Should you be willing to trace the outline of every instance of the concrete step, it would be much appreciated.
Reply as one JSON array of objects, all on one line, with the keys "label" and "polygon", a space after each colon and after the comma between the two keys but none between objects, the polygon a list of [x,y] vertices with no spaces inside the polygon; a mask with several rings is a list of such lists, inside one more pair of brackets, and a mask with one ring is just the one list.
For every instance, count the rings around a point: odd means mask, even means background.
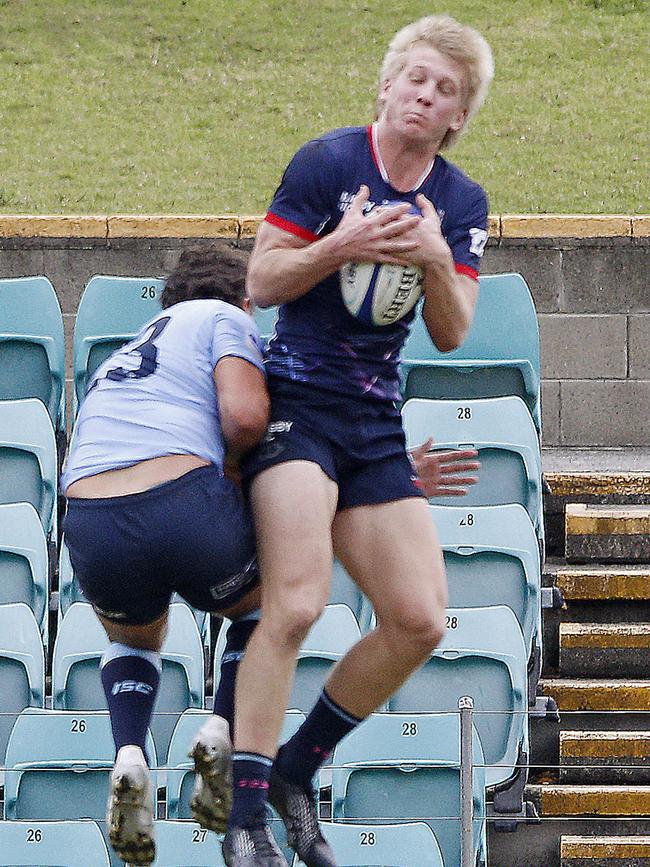
[{"label": "concrete step", "polygon": [[566,537],[565,552],[567,560],[571,562],[650,562],[650,505],[611,506],[570,503],[566,506],[565,521],[565,531]]},{"label": "concrete step", "polygon": [[611,817],[640,818],[650,817],[650,786],[636,785],[584,785],[545,784],[537,786],[529,786],[526,791],[531,800],[536,804],[541,819],[563,818]]},{"label": "concrete step", "polygon": [[650,781],[650,731],[560,731],[560,782],[577,784],[596,783],[649,785]]},{"label": "concrete step", "polygon": [[650,623],[617,623],[613,624],[601,623],[561,623],[559,628],[560,672],[563,676],[586,677],[602,676],[620,678],[640,678],[648,674],[650,655]]},{"label": "concrete step", "polygon": [[575,566],[561,564],[551,571],[555,585],[562,591],[566,603],[583,602],[616,602],[625,603],[632,600],[641,602],[650,601],[650,567],[643,565],[616,566],[604,564],[595,564],[591,567]]},{"label": "concrete step", "polygon": [[650,837],[646,836],[561,836],[561,867],[650,867]]},{"label": "concrete step", "polygon": [[594,679],[570,679],[559,678],[540,680],[540,693],[554,697],[561,712],[607,712],[625,711],[631,713],[647,713],[650,709],[650,680]]}]

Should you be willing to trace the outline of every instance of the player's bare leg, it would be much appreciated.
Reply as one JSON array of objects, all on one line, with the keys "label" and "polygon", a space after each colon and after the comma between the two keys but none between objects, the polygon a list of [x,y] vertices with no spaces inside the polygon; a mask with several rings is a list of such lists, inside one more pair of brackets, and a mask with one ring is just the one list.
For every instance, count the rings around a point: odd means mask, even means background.
[{"label": "player's bare leg", "polygon": [[[265,867],[284,867],[285,861],[279,852],[275,854],[259,835],[271,768],[289,697],[298,649],[327,601],[332,562],[331,527],[337,500],[337,487],[316,464],[304,461],[291,461],[265,470],[254,479],[251,489],[251,500],[255,517],[262,592],[262,617],[249,643],[238,673],[235,716],[234,799],[229,829],[223,844],[224,857],[228,865],[242,864],[240,853],[248,846],[260,855],[259,864]],[[259,836],[256,840],[251,837],[252,830]]]},{"label": "player's bare leg", "polygon": [[338,513],[334,522],[334,543],[338,554],[351,574],[374,603],[379,621],[378,627],[351,649],[331,674],[318,701],[297,733],[281,748],[277,757],[270,798],[284,819],[292,843],[305,863],[313,867],[335,863],[317,858],[310,860],[317,827],[317,817],[310,800],[311,778],[335,745],[393,693],[412,671],[426,659],[443,634],[446,593],[443,563],[435,532],[424,501],[418,498],[370,506],[359,507]]},{"label": "player's bare leg", "polygon": [[99,616],[111,642],[102,662],[102,680],[107,697],[116,747],[116,762],[111,774],[107,810],[107,822],[111,844],[122,861],[135,865],[149,865],[155,860],[155,846],[153,824],[154,801],[144,743],[155,699],[160,671],[159,654],[167,629],[167,611],[161,617],[147,625],[124,625]]}]

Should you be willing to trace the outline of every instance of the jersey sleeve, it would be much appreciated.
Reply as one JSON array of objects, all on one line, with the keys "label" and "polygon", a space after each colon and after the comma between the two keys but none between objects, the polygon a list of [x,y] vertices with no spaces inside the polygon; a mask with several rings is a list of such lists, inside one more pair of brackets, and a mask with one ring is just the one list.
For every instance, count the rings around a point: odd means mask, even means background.
[{"label": "jersey sleeve", "polygon": [[337,169],[336,162],[329,148],[323,141],[314,140],[301,147],[289,164],[275,193],[265,219],[270,223],[307,241],[315,241],[328,222],[336,204],[332,199],[332,190],[336,188]]},{"label": "jersey sleeve", "polygon": [[211,360],[213,369],[222,358],[232,356],[242,358],[264,372],[262,342],[259,332],[252,318],[243,311],[234,308],[231,310],[220,312],[215,315],[215,324],[211,352]]},{"label": "jersey sleeve", "polygon": [[450,215],[450,225],[442,227],[448,244],[451,250],[455,266],[457,272],[465,274],[475,279],[478,277],[484,249],[488,239],[488,203],[486,193],[477,185],[469,192],[473,194],[463,200],[463,208],[455,215]]}]

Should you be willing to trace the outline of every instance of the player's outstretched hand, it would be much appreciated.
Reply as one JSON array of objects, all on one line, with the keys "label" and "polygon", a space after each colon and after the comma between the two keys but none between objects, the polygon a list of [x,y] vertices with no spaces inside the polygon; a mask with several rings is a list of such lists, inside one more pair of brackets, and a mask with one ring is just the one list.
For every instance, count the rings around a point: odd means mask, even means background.
[{"label": "player's outstretched hand", "polygon": [[425,496],[429,498],[443,496],[462,496],[466,494],[468,487],[474,484],[479,480],[475,474],[480,468],[480,463],[476,460],[478,453],[474,449],[449,451],[431,451],[434,441],[431,437],[423,444],[410,450],[411,457],[415,465]]},{"label": "player's outstretched hand", "polygon": [[398,263],[418,246],[418,238],[413,235],[413,230],[422,219],[419,215],[410,213],[410,205],[406,203],[383,208],[378,206],[365,216],[365,207],[369,197],[368,186],[362,185],[331,237],[336,239],[341,261]]}]

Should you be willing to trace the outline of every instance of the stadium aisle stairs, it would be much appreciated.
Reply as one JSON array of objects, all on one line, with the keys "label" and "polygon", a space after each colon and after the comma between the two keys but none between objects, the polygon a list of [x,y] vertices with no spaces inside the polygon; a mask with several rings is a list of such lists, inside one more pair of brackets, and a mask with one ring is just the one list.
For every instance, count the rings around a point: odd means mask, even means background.
[{"label": "stadium aisle stairs", "polygon": [[531,720],[531,769],[527,796],[536,806],[542,823],[520,829],[516,835],[491,834],[489,867],[649,867],[650,858],[650,451],[615,450],[601,452],[544,450],[544,470],[551,491],[546,498],[548,554],[544,584],[558,588],[564,596],[564,609],[545,612],[545,661],[540,690],[556,699],[560,712],[560,725],[541,726],[537,720]]}]

